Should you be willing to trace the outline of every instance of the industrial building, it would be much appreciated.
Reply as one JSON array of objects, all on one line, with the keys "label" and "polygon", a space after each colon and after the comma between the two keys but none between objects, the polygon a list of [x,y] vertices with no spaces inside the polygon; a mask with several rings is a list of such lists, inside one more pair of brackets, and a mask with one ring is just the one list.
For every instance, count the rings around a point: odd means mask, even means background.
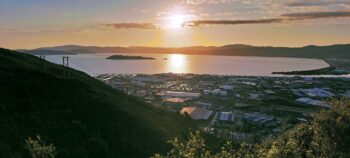
[{"label": "industrial building", "polygon": [[216,120],[221,121],[226,121],[233,122],[235,118],[233,117],[235,116],[234,113],[230,112],[218,112],[216,116]]},{"label": "industrial building", "polygon": [[181,114],[186,114],[186,113],[191,116],[191,118],[195,119],[196,120],[207,120],[213,112],[214,111],[207,110],[202,108],[194,107],[185,107],[181,110]]}]

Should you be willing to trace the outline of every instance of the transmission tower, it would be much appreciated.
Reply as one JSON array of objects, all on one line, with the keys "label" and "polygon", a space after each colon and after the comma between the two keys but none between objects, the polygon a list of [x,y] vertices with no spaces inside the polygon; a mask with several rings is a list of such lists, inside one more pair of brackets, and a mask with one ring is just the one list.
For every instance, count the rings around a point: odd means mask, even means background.
[{"label": "transmission tower", "polygon": [[62,59],[62,65],[66,67],[69,67],[69,57],[67,56],[63,56]]}]

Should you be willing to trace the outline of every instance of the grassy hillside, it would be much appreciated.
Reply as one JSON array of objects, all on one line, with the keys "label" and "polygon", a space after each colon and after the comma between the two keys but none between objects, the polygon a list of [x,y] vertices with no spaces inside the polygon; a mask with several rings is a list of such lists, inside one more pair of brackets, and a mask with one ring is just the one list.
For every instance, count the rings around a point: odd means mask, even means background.
[{"label": "grassy hillside", "polygon": [[26,137],[40,135],[46,142],[54,144],[58,150],[58,157],[147,157],[153,153],[166,151],[170,148],[165,142],[175,136],[182,137],[187,134],[193,123],[177,114],[163,111],[155,108],[135,98],[128,96],[81,72],[43,61],[33,56],[15,52],[0,48],[0,148],[0,157],[29,157],[24,145]]}]

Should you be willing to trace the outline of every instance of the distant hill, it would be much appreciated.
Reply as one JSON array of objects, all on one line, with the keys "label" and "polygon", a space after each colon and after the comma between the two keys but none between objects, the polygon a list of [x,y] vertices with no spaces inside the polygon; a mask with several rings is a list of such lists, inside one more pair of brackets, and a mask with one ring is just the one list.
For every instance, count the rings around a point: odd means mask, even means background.
[{"label": "distant hill", "polygon": [[114,157],[147,157],[156,152],[163,152],[169,149],[168,140],[176,136],[181,137],[185,136],[194,125],[192,121],[178,114],[158,109],[136,98],[128,96],[93,78],[81,72],[41,60],[34,56],[4,49],[0,49],[0,141],[0,157],[29,157],[28,152],[24,146],[25,138],[39,136],[48,143],[53,143],[58,149],[58,157],[70,158],[87,157],[91,158]]},{"label": "distant hill", "polygon": [[78,54],[72,51],[68,52],[64,51],[52,50],[47,50],[41,49],[39,50],[33,50],[19,51],[21,52],[34,55],[75,55]]},{"label": "distant hill", "polygon": [[232,45],[228,45],[217,47],[212,46],[208,47],[201,46],[174,48],[148,47],[107,47],[85,46],[70,45],[53,47],[39,48],[40,49],[60,51],[64,51],[68,52],[76,50],[91,52],[96,53],[150,53],[159,54],[180,53],[185,54],[208,55],[216,55],[239,56],[250,56],[273,57],[285,57],[308,58],[316,58],[320,59],[329,58],[350,58],[350,44],[342,44],[326,46],[313,46],[313,45],[302,47],[297,48],[281,47],[260,47],[247,45],[237,44]]}]

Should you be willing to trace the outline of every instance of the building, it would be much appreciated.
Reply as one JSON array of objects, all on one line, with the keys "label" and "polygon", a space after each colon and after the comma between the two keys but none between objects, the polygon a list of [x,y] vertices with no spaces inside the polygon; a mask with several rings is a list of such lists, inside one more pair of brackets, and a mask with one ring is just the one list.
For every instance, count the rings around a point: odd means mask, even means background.
[{"label": "building", "polygon": [[301,91],[310,97],[330,97],[334,96],[334,94],[325,90],[318,88],[313,88],[311,89],[301,89]]},{"label": "building", "polygon": [[220,91],[220,96],[227,96],[227,92],[225,91]]},{"label": "building", "polygon": [[191,107],[185,107],[179,112],[182,114],[188,114],[192,119],[197,120],[206,120],[211,116],[213,112],[209,110],[203,109],[205,108]]},{"label": "building", "polygon": [[218,112],[216,116],[216,120],[221,121],[226,121],[233,122],[234,120],[234,113],[230,112]]},{"label": "building", "polygon": [[165,102],[176,103],[183,103],[188,99],[178,98],[166,98],[162,100]]},{"label": "building", "polygon": [[146,86],[146,83],[144,82],[134,80],[133,79],[130,83],[134,85],[143,87]]},{"label": "building", "polygon": [[233,90],[234,87],[231,85],[222,85],[218,87],[222,89],[225,90]]},{"label": "building", "polygon": [[249,93],[249,99],[254,100],[258,100],[259,98],[259,94],[251,93]]},{"label": "building", "polygon": [[216,83],[213,81],[200,81],[199,84],[203,86],[212,86]]},{"label": "building", "polygon": [[220,91],[220,89],[215,89],[212,91],[211,92],[212,95],[216,95],[220,94],[221,89]]},{"label": "building", "polygon": [[243,117],[247,120],[255,123],[262,124],[266,126],[270,126],[275,124],[276,122],[276,118],[274,117],[263,114],[256,112],[252,113],[245,113]]},{"label": "building", "polygon": [[130,80],[133,81],[145,82],[156,83],[163,83],[166,81],[163,79],[161,79],[153,77],[143,77],[137,76],[139,77],[131,77]]},{"label": "building", "polygon": [[211,108],[212,104],[210,103],[209,103],[198,101],[199,102],[195,102],[194,105],[197,107],[204,108],[208,109]]},{"label": "building", "polygon": [[214,95],[227,96],[228,95],[227,91],[224,91],[220,89],[216,89],[212,90],[205,90],[202,92],[206,95],[210,95],[208,94]]},{"label": "building", "polygon": [[206,95],[208,95],[212,92],[209,90],[205,90],[202,92]]},{"label": "building", "polygon": [[263,91],[267,94],[272,94],[270,95],[275,94],[275,92],[271,90],[265,90]]},{"label": "building", "polygon": [[195,93],[185,92],[171,91],[167,91],[167,96],[173,97],[184,98],[196,98],[200,97],[200,93]]},{"label": "building", "polygon": [[321,107],[328,108],[332,107],[330,105],[322,101],[316,100],[309,98],[299,98],[295,100],[297,101],[296,102],[300,104],[307,105],[319,106]]}]

